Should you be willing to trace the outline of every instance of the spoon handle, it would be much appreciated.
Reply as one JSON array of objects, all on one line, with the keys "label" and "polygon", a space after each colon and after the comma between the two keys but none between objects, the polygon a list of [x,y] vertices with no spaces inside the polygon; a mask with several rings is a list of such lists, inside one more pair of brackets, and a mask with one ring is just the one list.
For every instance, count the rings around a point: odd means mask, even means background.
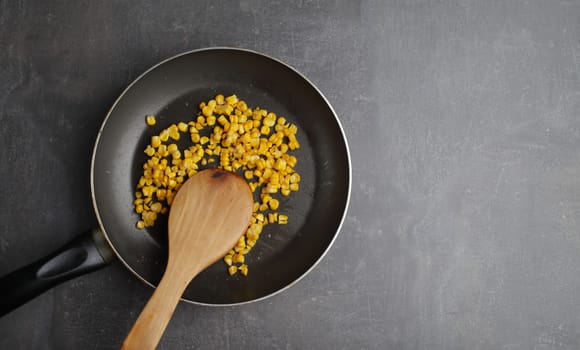
[{"label": "spoon handle", "polygon": [[182,278],[177,278],[166,271],[160,283],[157,287],[126,338],[121,348],[123,350],[142,350],[155,349],[163,333],[173,314],[182,294],[190,281]]}]

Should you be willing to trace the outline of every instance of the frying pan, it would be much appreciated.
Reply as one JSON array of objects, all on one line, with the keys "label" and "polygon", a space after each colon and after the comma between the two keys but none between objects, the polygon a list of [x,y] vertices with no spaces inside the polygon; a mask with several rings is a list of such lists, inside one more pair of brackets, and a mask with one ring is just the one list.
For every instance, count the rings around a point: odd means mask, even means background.
[{"label": "frying pan", "polygon": [[[227,48],[211,48],[191,51],[170,58],[152,67],[130,84],[112,106],[99,131],[93,153],[91,172],[92,199],[99,227],[84,234],[55,253],[0,279],[0,312],[4,314],[60,282],[102,267],[116,257],[136,276],[151,287],[155,287],[162,277],[167,259],[167,227],[162,218],[149,230],[139,230],[134,226],[138,218],[132,204],[134,190],[146,157],[143,152],[151,137],[173,123],[194,118],[198,112],[198,103],[221,93],[225,95],[235,94],[250,106],[268,109],[298,125],[301,148],[293,152],[299,160],[295,168],[301,175],[300,191],[281,199],[279,211],[289,215],[288,225],[267,225],[254,249],[245,259],[251,270],[247,277],[227,274],[225,265],[220,260],[197,276],[183,294],[182,300],[190,303],[208,305],[232,305],[261,300],[284,290],[305,276],[322,258],[335,240],[346,214],[351,190],[351,171],[349,151],[344,133],[336,114],[325,97],[309,80],[292,68],[278,60],[250,50]],[[157,116],[157,125],[149,128],[143,118],[150,114]]]}]

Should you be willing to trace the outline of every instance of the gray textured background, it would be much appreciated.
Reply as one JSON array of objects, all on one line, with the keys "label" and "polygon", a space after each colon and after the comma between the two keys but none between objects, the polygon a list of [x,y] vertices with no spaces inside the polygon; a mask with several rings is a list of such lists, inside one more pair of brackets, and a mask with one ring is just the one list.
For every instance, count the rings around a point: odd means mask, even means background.
[{"label": "gray textured background", "polygon": [[[580,349],[580,3],[576,1],[129,1],[0,1],[0,275],[53,250],[79,232],[97,224],[90,203],[89,172],[91,148],[106,111],[123,88],[149,66],[173,54],[200,47],[225,45],[256,49],[286,61],[312,79],[333,103],[349,138],[353,160],[353,192],[349,214],[339,238],[324,261],[300,283],[284,293],[263,302],[240,307],[210,308],[180,304],[159,348],[164,349],[542,349]],[[151,291],[117,263],[111,267],[61,285],[0,320],[0,349],[117,349]]]}]

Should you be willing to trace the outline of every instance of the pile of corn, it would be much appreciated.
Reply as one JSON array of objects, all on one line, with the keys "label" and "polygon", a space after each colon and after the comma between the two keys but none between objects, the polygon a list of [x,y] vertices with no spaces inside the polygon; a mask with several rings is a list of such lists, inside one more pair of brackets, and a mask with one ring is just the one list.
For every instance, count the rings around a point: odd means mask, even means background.
[{"label": "pile of corn", "polygon": [[[298,159],[287,152],[301,147],[296,137],[297,126],[287,122],[285,118],[263,109],[257,108],[252,109],[234,95],[226,97],[220,94],[213,99],[199,104],[201,111],[195,120],[173,124],[151,138],[151,142],[144,151],[149,158],[143,165],[143,174],[139,180],[134,202],[135,210],[141,217],[136,226],[140,229],[154,225],[158,215],[166,214],[176,193],[185,181],[203,167],[214,167],[242,174],[248,182],[255,199],[251,221],[246,232],[224,258],[230,276],[240,271],[244,275],[248,275],[248,267],[245,263],[245,257],[255,245],[265,225],[274,223],[287,224],[288,216],[277,212],[280,202],[275,195],[288,196],[299,189],[300,176],[294,169]],[[181,150],[176,143],[185,136],[191,140],[190,146]],[[151,126],[156,124],[155,116],[146,116],[146,123]]]}]

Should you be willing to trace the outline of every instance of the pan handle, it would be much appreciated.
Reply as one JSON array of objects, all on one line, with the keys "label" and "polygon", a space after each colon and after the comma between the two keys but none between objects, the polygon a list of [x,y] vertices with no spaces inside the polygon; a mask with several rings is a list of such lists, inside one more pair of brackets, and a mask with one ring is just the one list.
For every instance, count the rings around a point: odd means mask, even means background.
[{"label": "pan handle", "polygon": [[114,253],[106,241],[100,228],[87,231],[52,254],[29,265],[8,274],[0,279],[0,316],[4,315],[56,285],[80,275],[99,269],[109,264],[114,259]]}]

